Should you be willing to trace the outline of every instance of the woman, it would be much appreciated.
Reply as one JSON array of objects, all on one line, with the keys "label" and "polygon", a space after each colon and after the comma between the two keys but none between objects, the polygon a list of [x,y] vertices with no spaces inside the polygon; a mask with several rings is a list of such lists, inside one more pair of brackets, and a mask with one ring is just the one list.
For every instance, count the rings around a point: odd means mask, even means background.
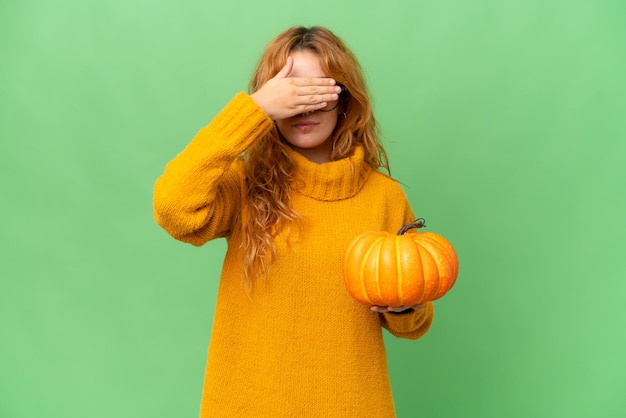
[{"label": "woman", "polygon": [[339,38],[323,27],[292,27],[275,38],[267,47],[251,80],[250,95],[239,92],[166,168],[154,187],[155,220],[176,239],[198,245],[222,236],[229,242],[219,286],[201,404],[201,417],[267,416],[356,417],[394,417],[394,410],[381,328],[401,338],[418,339],[429,329],[433,315],[433,303],[412,307],[368,307],[356,303],[346,292],[341,275],[341,257],[352,238],[367,230],[395,231],[415,217],[401,187],[378,168],[388,168],[385,151],[379,141],[367,89],[358,61]]}]

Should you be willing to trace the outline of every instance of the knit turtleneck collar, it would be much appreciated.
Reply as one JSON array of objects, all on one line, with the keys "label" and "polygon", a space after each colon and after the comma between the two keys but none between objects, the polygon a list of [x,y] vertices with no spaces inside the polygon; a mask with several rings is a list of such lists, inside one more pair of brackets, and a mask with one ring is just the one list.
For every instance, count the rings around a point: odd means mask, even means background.
[{"label": "knit turtleneck collar", "polygon": [[294,165],[294,181],[292,185],[293,190],[317,200],[326,201],[334,201],[346,199],[354,196],[360,191],[373,169],[364,161],[364,149],[360,146],[354,150],[352,155],[341,160],[318,164],[311,161],[294,150],[289,150],[289,155]]}]

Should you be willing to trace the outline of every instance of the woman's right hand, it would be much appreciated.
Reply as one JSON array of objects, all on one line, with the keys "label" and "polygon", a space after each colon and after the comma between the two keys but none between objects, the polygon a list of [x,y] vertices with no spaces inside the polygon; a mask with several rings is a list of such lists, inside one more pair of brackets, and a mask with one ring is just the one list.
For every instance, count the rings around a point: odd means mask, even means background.
[{"label": "woman's right hand", "polygon": [[286,119],[296,115],[315,111],[324,107],[328,101],[337,100],[341,90],[334,79],[321,77],[313,78],[305,78],[289,77],[293,64],[293,57],[288,57],[286,64],[275,77],[266,82],[260,89],[253,93],[251,97],[264,112],[273,120]]}]

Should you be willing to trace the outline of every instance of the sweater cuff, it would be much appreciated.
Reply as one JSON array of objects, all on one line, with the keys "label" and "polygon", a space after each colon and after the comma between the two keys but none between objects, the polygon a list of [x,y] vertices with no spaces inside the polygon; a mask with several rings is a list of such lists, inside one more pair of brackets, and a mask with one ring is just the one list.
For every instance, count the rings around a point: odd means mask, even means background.
[{"label": "sweater cuff", "polygon": [[262,136],[272,128],[273,122],[269,117],[254,101],[250,96],[242,92],[240,92],[227,104],[213,120],[210,124],[206,126],[203,130],[222,133],[223,137],[229,138],[234,137],[239,139],[238,143],[233,144],[235,154],[243,152],[254,139]]},{"label": "sweater cuff", "polygon": [[399,337],[417,339],[427,332],[432,322],[434,310],[433,302],[427,302],[424,307],[418,310],[411,310],[406,313],[393,313],[389,312],[381,313],[384,319],[383,324],[391,333]]}]

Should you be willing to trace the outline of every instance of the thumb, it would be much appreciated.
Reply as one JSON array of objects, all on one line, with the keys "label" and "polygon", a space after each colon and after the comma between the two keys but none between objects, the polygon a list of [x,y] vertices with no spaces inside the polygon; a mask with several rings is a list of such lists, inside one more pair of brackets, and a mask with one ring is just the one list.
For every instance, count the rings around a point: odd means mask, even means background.
[{"label": "thumb", "polygon": [[292,69],[293,65],[293,58],[290,56],[288,56],[287,61],[283,68],[278,72],[274,78],[285,78],[288,76]]}]

